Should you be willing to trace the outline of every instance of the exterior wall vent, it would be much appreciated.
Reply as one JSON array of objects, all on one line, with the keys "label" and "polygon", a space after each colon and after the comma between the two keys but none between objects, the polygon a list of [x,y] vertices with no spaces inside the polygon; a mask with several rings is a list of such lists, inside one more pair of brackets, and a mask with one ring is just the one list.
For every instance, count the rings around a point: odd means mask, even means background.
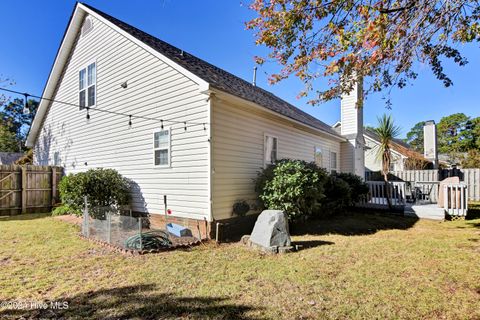
[{"label": "exterior wall vent", "polygon": [[81,29],[81,33],[82,37],[86,36],[93,28],[93,21],[91,17],[86,17],[83,24]]}]

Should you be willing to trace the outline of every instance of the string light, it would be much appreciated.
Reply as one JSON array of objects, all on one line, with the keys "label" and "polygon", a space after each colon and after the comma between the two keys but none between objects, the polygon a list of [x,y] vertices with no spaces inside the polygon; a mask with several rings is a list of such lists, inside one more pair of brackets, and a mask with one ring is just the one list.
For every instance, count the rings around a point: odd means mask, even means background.
[{"label": "string light", "polygon": [[203,130],[206,131],[207,130],[206,127],[205,123],[203,123]]},{"label": "string light", "polygon": [[[99,112],[121,116],[129,117],[129,126],[133,118],[159,122],[160,120],[162,131],[164,127],[164,122],[172,124],[183,124],[185,132],[187,129],[187,124],[191,126],[203,126],[205,131],[206,130],[205,126],[209,123],[202,123],[186,121],[180,121],[161,119],[143,116],[138,116],[119,112],[91,107],[81,107],[80,105],[76,104],[48,98],[40,96],[8,89],[4,88],[0,88],[0,90],[16,94],[25,96],[27,102],[27,98],[30,97],[57,103],[82,109],[87,109],[86,119],[89,120],[90,116],[89,111],[92,110]],[[28,108],[28,104],[29,103],[25,102],[23,110],[23,114],[27,114],[31,111]]]},{"label": "string light", "polygon": [[26,93],[24,93],[25,100],[24,101],[24,106],[23,111],[22,109],[23,114],[27,115],[31,112],[30,111],[28,107],[28,96],[30,96]]},{"label": "string light", "polygon": [[130,129],[132,126],[132,115],[129,115],[129,124],[128,122]]}]

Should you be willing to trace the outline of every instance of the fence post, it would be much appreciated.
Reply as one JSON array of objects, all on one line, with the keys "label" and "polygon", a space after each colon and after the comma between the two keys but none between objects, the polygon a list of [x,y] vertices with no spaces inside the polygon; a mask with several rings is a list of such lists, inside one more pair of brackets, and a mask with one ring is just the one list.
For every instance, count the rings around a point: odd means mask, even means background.
[{"label": "fence post", "polygon": [[142,217],[140,217],[138,218],[139,224],[139,231],[140,247],[140,251],[144,250],[143,249],[142,236]]},{"label": "fence post", "polygon": [[21,176],[22,176],[21,180],[22,188],[21,199],[22,197],[22,211],[21,209],[22,214],[27,212],[27,167],[26,165],[21,167],[22,172]]},{"label": "fence post", "polygon": [[107,212],[107,242],[110,243],[111,243],[111,213],[109,212]]},{"label": "fence post", "polygon": [[52,186],[51,189],[51,202],[52,208],[56,203],[57,186],[57,182],[56,177],[57,177],[56,172],[56,167],[52,167],[51,174],[51,182]]},{"label": "fence post", "polygon": [[85,218],[86,224],[85,222],[86,228],[86,237],[89,237],[89,219],[88,202],[88,197],[86,196],[84,196],[84,211],[83,213]]}]

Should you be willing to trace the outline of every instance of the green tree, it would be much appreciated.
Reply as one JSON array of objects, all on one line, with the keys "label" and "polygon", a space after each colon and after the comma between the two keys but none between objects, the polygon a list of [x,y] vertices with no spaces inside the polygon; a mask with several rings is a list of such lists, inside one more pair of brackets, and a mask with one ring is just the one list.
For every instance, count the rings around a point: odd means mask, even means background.
[{"label": "green tree", "polygon": [[472,149],[468,151],[467,155],[462,158],[460,162],[461,166],[464,168],[480,168],[480,151],[476,149]]},{"label": "green tree", "polygon": [[20,142],[14,133],[5,126],[1,124],[0,125],[0,152],[20,152],[21,150],[21,144]]},{"label": "green tree", "polygon": [[447,87],[453,83],[444,71],[443,64],[448,58],[461,67],[467,63],[457,48],[460,43],[475,42],[480,40],[480,2],[473,0],[446,1],[442,0],[380,0],[376,1],[358,0],[339,0],[335,1],[317,0],[252,0],[250,7],[257,15],[245,25],[248,29],[255,30],[256,44],[266,46],[269,50],[268,57],[257,57],[257,62],[261,64],[268,60],[277,61],[281,67],[280,71],[270,76],[270,82],[275,83],[292,75],[297,76],[305,85],[299,96],[305,96],[313,91],[314,95],[309,102],[315,104],[333,99],[352,90],[352,83],[341,80],[351,78],[355,73],[365,80],[365,94],[390,88],[394,86],[403,87],[411,80],[415,79],[420,63],[428,65],[436,77]]},{"label": "green tree", "polygon": [[480,117],[479,117],[472,119],[471,123],[472,129],[472,133],[474,140],[474,147],[478,150],[480,150]]},{"label": "green tree", "polygon": [[420,153],[424,153],[424,135],[423,128],[425,124],[425,121],[421,121],[414,125],[414,126],[407,134],[405,141],[407,143],[411,146],[412,149]]},{"label": "green tree", "polygon": [[28,112],[25,112],[24,100],[17,98],[4,104],[0,109],[0,119],[3,125],[5,126],[17,136],[19,140],[23,141],[25,138],[39,104],[37,100],[29,99],[27,104]]},{"label": "green tree", "polygon": [[384,177],[385,185],[387,192],[387,202],[390,209],[392,209],[392,205],[390,200],[391,194],[390,186],[388,182],[388,175],[390,168],[392,160],[392,156],[391,147],[393,141],[399,134],[401,130],[394,122],[393,118],[389,115],[384,114],[382,117],[378,118],[378,125],[375,131],[379,138],[379,143],[377,151],[377,156],[381,159],[382,163],[382,173]]},{"label": "green tree", "polygon": [[442,118],[437,126],[437,134],[439,150],[440,153],[451,154],[456,154],[467,151],[475,147],[475,139],[473,133],[473,127],[471,118],[462,113],[456,113]]}]

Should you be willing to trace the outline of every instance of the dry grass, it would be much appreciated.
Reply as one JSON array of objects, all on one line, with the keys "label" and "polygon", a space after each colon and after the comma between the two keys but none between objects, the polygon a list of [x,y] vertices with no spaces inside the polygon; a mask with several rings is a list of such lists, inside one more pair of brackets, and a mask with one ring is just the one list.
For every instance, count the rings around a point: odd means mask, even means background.
[{"label": "dry grass", "polygon": [[293,238],[306,245],[306,249],[296,253],[274,256],[265,255],[237,244],[207,245],[188,250],[136,257],[121,256],[77,237],[78,228],[44,215],[27,215],[0,219],[0,300],[55,301],[68,301],[68,310],[22,310],[0,309],[0,318],[16,317],[115,318],[256,319],[381,318],[480,319],[480,220],[444,222],[418,221],[406,218],[371,215],[358,215],[316,222],[307,228],[295,230],[302,234]]}]

